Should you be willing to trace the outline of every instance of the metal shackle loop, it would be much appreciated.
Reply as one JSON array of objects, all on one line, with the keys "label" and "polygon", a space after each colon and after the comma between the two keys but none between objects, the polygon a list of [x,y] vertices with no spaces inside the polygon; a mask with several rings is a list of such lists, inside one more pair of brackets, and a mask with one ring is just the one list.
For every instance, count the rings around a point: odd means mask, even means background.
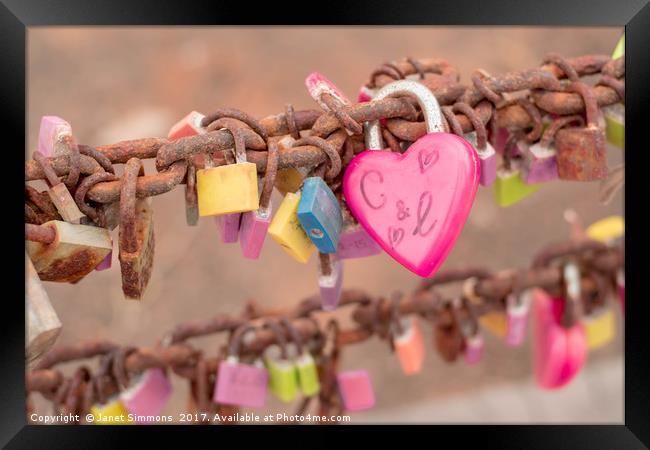
[{"label": "metal shackle loop", "polygon": [[[381,88],[373,98],[374,101],[382,100],[389,97],[395,97],[409,95],[416,98],[423,113],[427,131],[428,133],[445,131],[440,106],[434,94],[423,84],[414,80],[399,80],[388,84]],[[365,139],[366,149],[378,150],[384,148],[383,140],[380,131],[380,125],[378,120],[370,121],[365,124]]]}]

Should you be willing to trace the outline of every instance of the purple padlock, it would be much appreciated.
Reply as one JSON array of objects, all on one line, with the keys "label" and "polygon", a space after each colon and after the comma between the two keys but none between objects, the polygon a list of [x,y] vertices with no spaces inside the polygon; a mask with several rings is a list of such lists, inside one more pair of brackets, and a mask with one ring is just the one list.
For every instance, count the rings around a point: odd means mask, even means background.
[{"label": "purple padlock", "polygon": [[101,271],[109,269],[112,267],[112,249],[101,262],[96,266],[95,270],[97,271]]},{"label": "purple padlock", "polygon": [[220,242],[225,243],[234,243],[238,241],[240,226],[240,224],[242,213],[234,213],[232,214],[227,214],[215,216],[215,222],[217,226]]},{"label": "purple padlock", "polygon": [[272,214],[271,196],[273,191],[277,172],[278,156],[278,143],[274,140],[270,140],[268,144],[268,149],[267,164],[259,202],[259,209],[255,211],[250,211],[242,214],[240,229],[240,244],[244,258],[254,259],[258,259],[266,237]]},{"label": "purple padlock", "polygon": [[63,119],[57,116],[43,116],[40,125],[37,150],[47,157],[52,157],[65,155],[68,151],[67,146],[64,141],[64,138],[72,138],[72,132],[70,124]]},{"label": "purple padlock", "polygon": [[358,224],[345,226],[341,233],[336,255],[340,259],[348,259],[361,258],[380,254],[382,250],[375,240],[371,238],[369,234]]},{"label": "purple padlock", "polygon": [[254,365],[240,363],[238,357],[240,345],[245,334],[256,329],[254,325],[243,325],[236,329],[230,342],[227,358],[219,364],[213,398],[214,403],[218,403],[243,407],[252,407],[259,408],[264,407],[266,398],[269,377],[266,368],[259,362]]},{"label": "purple padlock", "polygon": [[349,411],[358,411],[370,409],[375,405],[375,395],[369,375],[366,370],[355,370],[343,372],[337,374],[337,382],[339,391],[342,401],[344,410]]},{"label": "purple padlock", "polygon": [[164,406],[171,396],[172,388],[170,383],[164,371],[160,368],[153,368],[145,371],[134,384],[123,392],[120,397],[123,404],[127,411],[135,416],[134,421],[141,424],[153,423],[154,419],[148,421],[147,416],[159,416]]},{"label": "purple padlock", "polygon": [[508,295],[506,301],[506,328],[505,341],[508,346],[517,347],[521,345],[525,339],[527,326],[528,315],[530,303],[530,292],[527,291],[521,295],[513,294]]},{"label": "purple padlock", "polygon": [[466,363],[471,364],[477,363],[481,360],[483,352],[484,345],[484,341],[482,336],[478,333],[466,339],[465,344],[464,356]]},{"label": "purple padlock", "polygon": [[324,311],[332,311],[336,309],[340,300],[343,276],[343,264],[335,255],[320,253],[319,266],[319,284],[321,300],[321,306]]}]

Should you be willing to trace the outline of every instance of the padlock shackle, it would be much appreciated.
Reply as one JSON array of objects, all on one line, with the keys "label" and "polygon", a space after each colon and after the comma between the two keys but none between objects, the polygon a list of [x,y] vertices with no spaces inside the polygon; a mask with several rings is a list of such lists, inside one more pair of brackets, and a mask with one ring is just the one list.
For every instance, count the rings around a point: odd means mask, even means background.
[{"label": "padlock shackle", "polygon": [[562,282],[564,286],[564,297],[565,305],[562,317],[562,323],[565,328],[571,328],[579,319],[582,315],[582,306],[581,273],[576,263],[572,261],[565,263],[562,269]]},{"label": "padlock shackle", "polygon": [[[291,147],[296,147],[308,145],[316,146],[324,152],[327,156],[329,158],[330,166],[329,170],[325,173],[325,177],[328,181],[334,179],[340,172],[342,168],[342,162],[339,153],[334,145],[325,139],[315,136],[306,136],[294,141]],[[315,167],[321,168],[321,166],[326,167],[327,163],[324,163]]]},{"label": "padlock shackle", "polygon": [[229,131],[233,137],[235,158],[236,163],[247,163],[246,150],[246,143],[242,125],[237,123],[235,118],[227,116],[218,119],[211,123],[207,129],[209,131],[213,131],[219,129]]},{"label": "padlock shackle", "polygon": [[235,329],[233,333],[229,343],[227,356],[229,358],[233,358],[238,360],[240,352],[242,339],[248,333],[257,329],[254,325],[248,323],[244,323]]},{"label": "padlock shackle", "polygon": [[285,317],[280,319],[280,324],[286,329],[297,349],[299,355],[302,355],[304,351],[304,347],[302,338],[299,333],[295,326]]},{"label": "padlock shackle", "polygon": [[120,226],[119,237],[120,249],[130,253],[137,251],[138,247],[136,224],[136,208],[137,204],[136,189],[138,175],[142,167],[142,163],[140,159],[134,157],[128,160],[124,167],[124,171],[121,182],[120,195]]},{"label": "padlock shackle", "polygon": [[[404,79],[392,82],[386,85],[379,90],[372,101],[382,100],[389,97],[395,97],[409,95],[416,98],[424,117],[424,121],[426,125],[427,133],[440,132],[445,132],[440,106],[434,94],[423,84],[417,81]],[[380,131],[380,124],[378,119],[373,121],[369,121],[364,125],[366,149],[373,150],[382,150],[384,146]]]},{"label": "padlock shackle", "polygon": [[271,330],[280,349],[281,353],[281,357],[284,361],[288,359],[287,342],[284,332],[281,326],[274,319],[268,319],[263,322],[263,328],[267,328]]},{"label": "padlock shackle", "polygon": [[603,122],[604,120],[602,114],[598,105],[597,98],[592,88],[582,81],[574,81],[567,87],[567,91],[577,93],[582,97],[585,107],[587,122],[587,126],[590,128],[603,128]]},{"label": "padlock shackle", "polygon": [[[452,112],[463,114],[468,118],[473,127],[477,137],[477,150],[482,151],[486,149],[487,145],[487,131],[485,126],[479,116],[469,104],[462,102],[456,102],[452,107]],[[463,137],[463,133],[458,136]]]},{"label": "padlock shackle", "polygon": [[276,139],[269,139],[267,142],[267,163],[264,176],[264,180],[262,190],[260,197],[259,206],[259,210],[267,210],[269,205],[273,190],[277,173],[278,163],[279,158],[278,155],[278,144]]},{"label": "padlock shackle", "polygon": [[576,124],[580,127],[584,127],[585,123],[584,119],[581,115],[577,115],[565,116],[561,116],[553,120],[544,132],[542,137],[540,140],[540,146],[547,148],[551,145],[551,143],[554,139],[557,132],[561,129],[571,124]]}]

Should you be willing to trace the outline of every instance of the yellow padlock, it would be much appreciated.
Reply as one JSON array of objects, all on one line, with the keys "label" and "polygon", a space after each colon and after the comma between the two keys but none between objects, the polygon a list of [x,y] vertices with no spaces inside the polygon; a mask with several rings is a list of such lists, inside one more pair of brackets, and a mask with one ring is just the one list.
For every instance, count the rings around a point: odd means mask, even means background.
[{"label": "yellow padlock", "polygon": [[624,220],[621,216],[610,216],[594,223],[589,226],[586,231],[587,236],[591,239],[607,243],[623,236],[625,231]]},{"label": "yellow padlock", "polygon": [[589,350],[593,350],[602,347],[612,341],[615,333],[615,324],[614,315],[611,309],[607,308],[607,309],[588,316],[584,318],[583,323],[585,330],[587,342],[587,346]]},{"label": "yellow padlock", "polygon": [[505,337],[507,329],[507,322],[506,315],[502,313],[496,312],[490,312],[480,317],[479,320],[480,325],[494,335],[501,338]]},{"label": "yellow padlock", "polygon": [[316,248],[305,232],[300,223],[297,216],[297,210],[301,195],[300,193],[293,193],[289,192],[286,195],[277,212],[273,218],[267,232],[275,241],[279,243],[286,252],[299,262],[306,263]]},{"label": "yellow padlock", "polygon": [[241,130],[237,129],[231,129],[235,143],[236,163],[212,168],[212,159],[210,153],[206,153],[206,168],[196,171],[196,181],[199,215],[203,217],[237,213],[257,210],[259,206],[257,171],[256,164],[246,162],[246,155],[245,142]]},{"label": "yellow padlock", "polygon": [[129,424],[133,423],[129,419],[129,414],[118,396],[110,399],[104,404],[98,404],[91,407],[90,411],[94,418],[93,421],[94,424]]}]

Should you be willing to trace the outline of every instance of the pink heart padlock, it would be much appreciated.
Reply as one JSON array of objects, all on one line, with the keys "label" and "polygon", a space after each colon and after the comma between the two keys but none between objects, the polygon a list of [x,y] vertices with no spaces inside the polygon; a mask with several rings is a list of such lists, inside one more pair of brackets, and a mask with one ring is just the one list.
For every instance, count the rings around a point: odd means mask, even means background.
[{"label": "pink heart padlock", "polygon": [[439,105],[431,91],[421,84],[412,80],[399,80],[385,86],[375,95],[377,100],[396,95],[413,95],[417,97],[424,114],[429,133],[420,138],[402,154],[385,151],[373,151],[383,148],[378,121],[369,122],[367,128],[366,145],[368,149],[355,157],[346,169],[343,181],[343,188],[345,199],[353,215],[376,242],[393,258],[408,269],[422,277],[430,277],[444,261],[460,233],[469,213],[477,190],[480,168],[477,155],[470,143],[458,136],[444,132]]},{"label": "pink heart padlock", "polygon": [[546,389],[555,389],[563,386],[573,379],[583,366],[586,360],[587,346],[585,331],[581,323],[576,323],[569,328],[564,328],[560,322],[566,300],[552,298],[544,291],[536,288],[533,292],[533,300],[535,317],[534,362],[535,377],[539,386]]},{"label": "pink heart padlock", "polygon": [[345,94],[332,82],[319,72],[311,72],[305,80],[305,84],[311,97],[326,111],[330,112],[330,108],[321,98],[323,94],[328,94],[335,98],[339,102],[343,105],[350,105],[351,103]]}]

